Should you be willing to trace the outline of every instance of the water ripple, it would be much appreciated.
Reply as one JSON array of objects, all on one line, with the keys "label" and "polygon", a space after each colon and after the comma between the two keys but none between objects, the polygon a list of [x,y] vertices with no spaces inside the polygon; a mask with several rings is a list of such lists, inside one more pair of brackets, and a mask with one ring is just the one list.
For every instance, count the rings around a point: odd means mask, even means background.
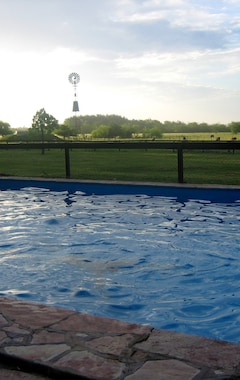
[{"label": "water ripple", "polygon": [[208,201],[190,200],[184,203],[173,198],[142,195],[138,196],[130,195],[87,196],[80,191],[69,195],[67,191],[59,192],[51,192],[47,189],[25,188],[19,191],[10,190],[0,192],[1,209],[0,228],[1,232],[0,253],[1,270],[0,285],[0,295],[12,296],[53,305],[66,307],[89,313],[136,322],[150,324],[157,328],[164,328],[233,341],[240,343],[240,296],[239,251],[240,203],[228,204],[215,204]]}]

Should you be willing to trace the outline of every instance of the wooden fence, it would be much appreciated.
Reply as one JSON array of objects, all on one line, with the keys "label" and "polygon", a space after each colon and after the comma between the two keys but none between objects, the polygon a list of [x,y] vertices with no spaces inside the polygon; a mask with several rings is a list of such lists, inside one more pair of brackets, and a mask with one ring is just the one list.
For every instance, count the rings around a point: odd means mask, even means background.
[{"label": "wooden fence", "polygon": [[184,183],[184,151],[189,150],[199,150],[203,151],[210,150],[226,150],[231,151],[240,150],[240,142],[236,141],[216,141],[212,142],[185,141],[177,142],[155,141],[137,141],[128,142],[120,141],[94,142],[85,141],[83,142],[61,142],[31,143],[33,142],[25,143],[10,143],[8,144],[4,143],[0,144],[0,149],[9,149],[13,150],[18,149],[63,149],[65,152],[65,166],[66,178],[70,178],[71,174],[71,169],[70,150],[75,149],[119,149],[117,150],[126,149],[168,149],[176,151],[178,164],[177,168],[178,172],[178,183]]}]

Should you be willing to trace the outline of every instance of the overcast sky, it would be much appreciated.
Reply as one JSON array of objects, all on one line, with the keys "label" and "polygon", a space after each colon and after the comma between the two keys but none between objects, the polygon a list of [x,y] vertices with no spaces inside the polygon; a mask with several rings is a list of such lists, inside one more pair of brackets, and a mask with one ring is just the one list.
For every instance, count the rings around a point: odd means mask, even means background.
[{"label": "overcast sky", "polygon": [[117,114],[132,119],[180,120],[186,122],[228,123],[240,120],[240,0],[0,0],[0,119],[10,123],[12,127],[30,127],[33,115],[42,107],[61,122],[72,115],[73,89],[68,80],[68,75],[73,72],[79,73],[81,79],[78,88],[78,99],[81,114]]}]

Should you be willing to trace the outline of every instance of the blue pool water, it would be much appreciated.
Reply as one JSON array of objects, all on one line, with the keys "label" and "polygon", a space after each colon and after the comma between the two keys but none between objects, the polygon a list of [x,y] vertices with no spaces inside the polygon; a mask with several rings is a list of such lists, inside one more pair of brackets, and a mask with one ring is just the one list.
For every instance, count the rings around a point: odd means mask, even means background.
[{"label": "blue pool water", "polygon": [[26,300],[75,309],[79,311],[140,323],[149,324],[155,327],[227,340],[240,343],[240,233],[240,192],[236,190],[199,189],[149,186],[133,186],[75,183],[2,180],[0,184],[0,229],[1,233],[0,250],[1,273],[0,280],[0,295],[18,297]]}]

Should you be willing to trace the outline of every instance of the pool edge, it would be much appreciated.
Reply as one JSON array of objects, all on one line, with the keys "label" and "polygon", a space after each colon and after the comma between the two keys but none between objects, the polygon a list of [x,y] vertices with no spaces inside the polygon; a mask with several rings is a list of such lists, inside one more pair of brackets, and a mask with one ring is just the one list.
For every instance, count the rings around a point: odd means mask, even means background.
[{"label": "pool edge", "polygon": [[180,378],[189,380],[200,379],[231,379],[239,377],[240,354],[240,344],[233,343],[164,330],[158,330],[148,326],[124,322],[119,320],[85,314],[71,310],[43,305],[38,303],[27,302],[14,298],[0,297],[0,361],[3,365],[8,363],[15,364],[21,372],[35,373],[60,379],[67,375],[69,379],[74,378],[120,380],[158,379],[158,374],[168,377],[171,372],[172,379],[182,374]]},{"label": "pool edge", "polygon": [[233,185],[211,184],[193,184],[189,183],[155,182],[133,181],[108,180],[79,179],[54,178],[48,177],[50,178],[44,177],[27,177],[5,176],[0,176],[0,180],[4,180],[29,181],[55,182],[66,183],[81,183],[98,184],[121,185],[129,185],[146,186],[167,187],[199,189],[233,189],[240,190],[240,185]]}]

